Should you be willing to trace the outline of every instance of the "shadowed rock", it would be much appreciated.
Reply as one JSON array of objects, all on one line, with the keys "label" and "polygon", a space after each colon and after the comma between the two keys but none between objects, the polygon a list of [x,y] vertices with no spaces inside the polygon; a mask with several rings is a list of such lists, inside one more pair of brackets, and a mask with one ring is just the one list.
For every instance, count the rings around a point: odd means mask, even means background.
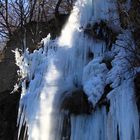
[{"label": "shadowed rock", "polygon": [[89,114],[91,113],[93,109],[92,105],[88,100],[87,96],[82,89],[77,89],[73,90],[70,92],[65,93],[65,97],[63,98],[61,106],[61,110],[65,110],[69,112],[71,114],[79,115],[82,114]]},{"label": "shadowed rock", "polygon": [[104,93],[101,97],[96,106],[97,107],[101,108],[102,106],[106,106],[107,111],[109,112],[110,106],[110,102],[107,98],[107,96],[112,89],[110,85],[111,84],[107,84],[104,89]]},{"label": "shadowed rock", "polygon": [[134,78],[135,91],[135,96],[138,109],[140,112],[140,73],[137,73],[135,79]]},{"label": "shadowed rock", "polygon": [[20,92],[20,90],[15,92],[11,94],[9,93],[12,91],[7,91],[0,93],[0,140],[16,140],[17,132],[17,126],[16,126],[18,110],[20,95],[21,90]]},{"label": "shadowed rock", "polygon": [[105,41],[106,44],[109,50],[111,50],[112,44],[115,43],[116,37],[118,33],[115,32],[117,31],[115,31],[110,27],[108,25],[106,21],[101,20],[100,22],[96,22],[96,23],[92,25],[88,24],[86,28],[84,29],[84,33],[88,35],[90,37],[97,40]]},{"label": "shadowed rock", "polygon": [[63,125],[62,126],[61,139],[64,140],[70,140],[71,132],[71,125],[70,114],[69,113],[65,113],[64,116]]}]

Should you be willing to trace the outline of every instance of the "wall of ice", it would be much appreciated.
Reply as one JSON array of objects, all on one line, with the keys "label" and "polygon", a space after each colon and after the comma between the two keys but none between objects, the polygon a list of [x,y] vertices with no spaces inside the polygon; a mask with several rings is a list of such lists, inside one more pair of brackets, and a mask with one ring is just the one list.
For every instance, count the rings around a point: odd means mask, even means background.
[{"label": "wall of ice", "polygon": [[[84,30],[89,23],[93,24],[102,20],[106,20],[110,26],[119,27],[119,23],[118,18],[115,1],[101,0],[78,0],[75,5],[66,25],[63,29],[60,37],[55,40],[50,40],[50,36],[44,39],[43,38],[44,47],[31,53],[27,51],[21,56],[17,50],[16,53],[17,64],[20,68],[19,74],[21,75],[22,81],[22,94],[20,102],[19,119],[18,118],[19,130],[19,137],[22,126],[26,123],[27,134],[29,140],[68,140],[68,138],[62,138],[61,133],[63,125],[64,115],[60,110],[60,104],[65,92],[73,89],[77,87],[82,87],[88,97],[89,102],[91,102],[94,108],[104,93],[105,86],[109,84],[112,88],[112,92],[108,93],[107,98],[110,102],[109,111],[104,105],[100,108],[97,106],[95,111],[90,115],[77,115],[79,116],[71,115],[70,117],[71,129],[70,140],[135,140],[138,138],[139,130],[139,120],[138,113],[134,97],[134,86],[133,84],[134,72],[130,64],[127,60],[128,57],[133,59],[133,55],[127,48],[131,47],[131,48],[135,47],[129,30],[123,31],[118,35],[116,43],[113,46],[111,50],[108,50],[105,42],[100,40],[89,38],[84,32]],[[111,57],[112,61],[112,68],[110,71],[103,61],[105,57]],[[89,58],[89,53],[92,53],[92,58]]]}]

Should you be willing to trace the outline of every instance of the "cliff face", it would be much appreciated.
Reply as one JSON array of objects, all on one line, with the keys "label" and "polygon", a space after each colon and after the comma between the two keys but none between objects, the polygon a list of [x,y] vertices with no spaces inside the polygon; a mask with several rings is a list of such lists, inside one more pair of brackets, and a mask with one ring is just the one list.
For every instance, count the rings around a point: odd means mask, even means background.
[{"label": "cliff face", "polygon": [[[57,50],[53,43],[43,43],[47,46],[32,54],[28,54],[29,61],[28,66],[35,71],[30,71],[32,78],[28,81],[30,85],[26,90],[33,93],[32,98],[25,96],[25,98],[31,100],[31,104],[22,104],[27,106],[27,111],[31,110],[32,113],[27,112],[30,122],[33,117],[39,113],[44,115],[44,120],[38,118],[36,125],[40,124],[40,130],[37,128],[39,135],[34,139],[45,138],[51,133],[45,134],[44,130],[52,129],[43,125],[46,118],[46,123],[50,118],[54,120],[56,116],[47,116],[45,111],[44,106],[50,107],[48,97],[51,101],[52,105],[56,110],[52,112],[57,114],[59,119],[59,114],[58,109],[59,107],[65,112],[62,120],[55,119],[53,127],[58,123],[62,123],[62,133],[60,137],[69,140],[71,136],[74,140],[80,137],[81,139],[88,140],[93,138],[98,139],[103,139],[104,129],[106,129],[106,119],[108,116],[107,124],[111,126],[114,122],[115,126],[107,130],[113,132],[114,134],[109,133],[108,136],[111,139],[122,139],[126,136],[119,133],[121,132],[125,134],[124,122],[126,121],[131,133],[128,137],[134,139],[136,139],[137,132],[134,132],[137,128],[134,122],[131,122],[131,117],[136,118],[131,114],[129,118],[127,114],[123,114],[124,110],[127,112],[135,105],[133,101],[128,101],[133,95],[128,96],[132,89],[127,87],[132,87],[133,82],[125,82],[121,85],[122,80],[127,80],[124,73],[129,69],[120,61],[116,61],[118,57],[126,57],[125,63],[131,63],[130,69],[140,66],[139,51],[140,53],[139,44],[139,33],[140,29],[139,24],[139,6],[140,2],[136,0],[131,0],[131,5],[125,0],[118,0],[117,7],[120,25],[117,29],[110,26],[108,20],[107,22],[104,16],[102,20],[92,23],[90,23],[84,27],[83,26],[79,27],[77,32],[75,33],[72,25],[74,21],[80,20],[74,17],[64,30],[64,34],[61,38],[61,45],[68,45],[68,49],[65,48],[59,51],[62,53],[57,53],[57,59],[60,61],[55,61],[52,59],[48,60],[44,54],[47,54],[46,50],[52,53],[52,56]],[[20,95],[20,91],[10,94],[14,85],[18,80],[17,73],[18,68],[15,64],[15,60],[14,55],[11,51],[17,48],[23,49],[26,44],[31,52],[38,47],[38,42],[50,32],[53,38],[60,34],[63,22],[61,18],[59,19],[53,19],[46,23],[40,23],[32,22],[26,26],[26,33],[19,30],[15,31],[14,35],[7,45],[1,57],[0,68],[0,115],[0,140],[16,140],[17,130],[16,124],[18,105]],[[133,53],[136,53],[134,60],[130,61],[131,59],[123,53],[123,51],[118,50],[119,46],[127,37],[131,31],[131,39],[134,39],[134,43],[137,47]],[[60,107],[59,101],[60,97],[56,95],[55,96],[56,103],[50,99],[52,95],[48,95],[49,92],[60,94],[64,90],[62,86],[71,84],[67,91],[71,88],[83,85],[84,91],[77,92],[73,91],[69,95],[69,92],[65,92],[62,106]],[[110,55],[111,51],[115,44],[118,48],[113,53],[114,56],[105,57],[101,60],[95,58],[104,52],[104,48],[99,49],[103,45]],[[135,81],[135,89],[138,108],[140,108],[139,91],[139,75],[137,75]],[[93,127],[97,129],[91,134],[86,131],[89,136],[85,135],[84,136],[85,128],[90,131]],[[112,77],[109,79],[109,83],[105,83],[105,78],[108,73],[109,70]],[[25,126],[22,126],[21,135],[21,139],[24,140],[27,135],[24,137]],[[76,49],[71,49],[71,44],[68,43],[71,41],[71,35],[75,41],[73,44]],[[62,79],[56,73],[60,71],[66,81],[62,83]],[[85,81],[80,81],[82,78],[82,68],[85,71]],[[41,88],[45,82],[50,84],[50,87],[42,89]],[[30,126],[31,136],[35,130],[36,131],[35,127]],[[44,77],[46,69],[49,70],[45,81]],[[125,99],[131,104],[128,106],[124,100]],[[97,136],[97,134],[102,133],[102,138]],[[26,38],[26,42],[23,45],[23,38]],[[121,114],[115,116],[121,109]],[[83,31],[85,35],[78,35]],[[107,97],[109,92],[114,93]],[[130,30],[130,32],[122,32],[125,30]],[[118,71],[115,70],[119,67],[114,66],[120,65]],[[97,126],[95,122],[99,122],[99,127]],[[92,43],[96,49],[92,49]],[[33,88],[36,83],[37,88]],[[82,128],[78,129],[79,124]],[[95,94],[97,93],[101,93],[103,95]],[[97,6],[103,5],[99,3]],[[73,29],[72,31],[68,30],[71,28]],[[50,63],[49,65],[45,64],[48,62]],[[86,64],[87,68],[83,68]],[[50,70],[46,68],[50,66]],[[124,92],[124,88],[128,89]],[[135,107],[131,109],[137,110]],[[124,119],[120,119],[119,115]],[[42,129],[42,137],[40,133]],[[121,74],[116,72],[121,71]],[[89,77],[89,82],[86,78]],[[78,42],[79,38],[82,39]],[[54,61],[55,65],[52,64]],[[84,21],[81,15],[82,20]],[[92,101],[93,107],[91,104]]]},{"label": "cliff face", "polygon": [[15,63],[14,53],[12,53],[12,51],[14,48],[14,47],[18,46],[17,41],[14,45],[12,42],[10,47],[10,42],[9,42],[3,53],[3,58],[1,59],[0,66],[0,139],[3,140],[16,140],[16,136],[17,130],[16,122],[18,109],[18,104],[20,97],[20,92],[15,92],[17,93],[9,94],[12,92],[13,88],[17,81],[17,69],[18,69]]},{"label": "cliff face", "polygon": [[4,92],[1,92],[0,95],[0,139],[3,140],[16,140],[17,130],[17,125],[16,125],[18,109],[18,104],[20,103],[18,103],[20,96],[20,92],[16,92],[12,94],[9,93],[12,91],[8,91],[8,90]]},{"label": "cliff face", "polygon": [[[31,52],[35,49],[36,49],[40,46],[39,44],[42,39],[43,38],[47,36],[47,34],[51,32],[53,38],[54,38],[59,34],[62,27],[62,25],[57,27],[56,19],[52,19],[47,23],[43,22],[41,23],[33,22],[29,23],[25,26],[26,32],[26,34],[23,30],[19,29],[16,29],[18,30],[14,31],[13,35],[7,43],[7,44],[3,51],[0,55],[0,140],[16,140],[17,138],[17,117],[18,107],[21,91],[13,92],[15,93],[9,94],[11,93],[13,89],[15,84],[18,83],[18,77],[17,72],[18,68],[15,61],[15,55],[12,51],[16,49],[17,48],[22,50],[23,51],[25,45],[28,46],[30,52]],[[26,41],[23,45],[24,40],[23,39],[24,37]]]}]

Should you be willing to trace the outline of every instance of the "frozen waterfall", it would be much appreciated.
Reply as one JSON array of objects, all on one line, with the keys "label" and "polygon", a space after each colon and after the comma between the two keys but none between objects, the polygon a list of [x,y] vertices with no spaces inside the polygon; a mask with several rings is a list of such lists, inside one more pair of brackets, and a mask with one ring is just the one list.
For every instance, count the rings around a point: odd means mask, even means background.
[{"label": "frozen waterfall", "polygon": [[[63,29],[60,37],[54,40],[50,40],[50,35],[46,38],[42,40],[44,44],[44,47],[29,54],[28,49],[21,57],[19,52],[16,50],[16,56],[17,64],[20,68],[19,72],[22,77],[22,96],[20,100],[20,106],[18,122],[19,126],[19,138],[24,125],[25,127],[23,139],[34,140],[137,140],[139,137],[139,120],[137,108],[134,98],[133,74],[132,70],[128,71],[126,70],[130,67],[128,63],[125,59],[119,60],[120,56],[128,57],[132,57],[133,54],[124,48],[118,47],[117,43],[126,46],[129,44],[134,45],[131,39],[131,33],[128,31],[123,31],[118,37],[111,50],[109,50],[104,40],[98,40],[87,36],[84,31],[88,24],[93,24],[102,20],[106,20],[110,25],[112,27],[119,27],[119,21],[117,20],[116,1],[104,0],[78,0],[75,5],[67,22]],[[69,118],[70,124],[70,137],[66,137],[62,136],[62,132],[64,117],[66,112],[62,112],[60,108],[63,97],[68,92],[78,87],[82,87],[88,98],[88,101],[96,108],[90,115],[84,114],[78,115],[70,114]],[[107,98],[110,102],[109,111],[106,106],[98,107],[97,105],[104,92],[105,86],[109,84],[113,89],[108,93]],[[112,69],[108,69],[103,60],[107,56],[112,58]],[[93,54],[91,58],[89,57],[89,53]],[[126,42],[128,38],[131,42]],[[28,81],[29,85],[26,85]]]}]

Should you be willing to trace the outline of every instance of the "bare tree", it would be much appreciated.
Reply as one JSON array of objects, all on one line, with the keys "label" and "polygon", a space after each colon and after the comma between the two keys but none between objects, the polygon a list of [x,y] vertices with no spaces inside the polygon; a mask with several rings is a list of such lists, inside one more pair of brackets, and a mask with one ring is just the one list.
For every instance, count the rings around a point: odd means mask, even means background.
[{"label": "bare tree", "polygon": [[25,25],[27,25],[27,23],[35,22],[37,23],[42,22],[46,22],[52,18],[53,16],[58,14],[61,13],[65,14],[66,13],[70,13],[70,12],[72,8],[73,1],[76,1],[74,0],[57,0],[59,1],[53,0],[12,0],[0,0],[0,42],[4,42],[4,40],[10,39],[16,29],[20,29],[23,30],[22,36],[23,34],[24,36]]}]

